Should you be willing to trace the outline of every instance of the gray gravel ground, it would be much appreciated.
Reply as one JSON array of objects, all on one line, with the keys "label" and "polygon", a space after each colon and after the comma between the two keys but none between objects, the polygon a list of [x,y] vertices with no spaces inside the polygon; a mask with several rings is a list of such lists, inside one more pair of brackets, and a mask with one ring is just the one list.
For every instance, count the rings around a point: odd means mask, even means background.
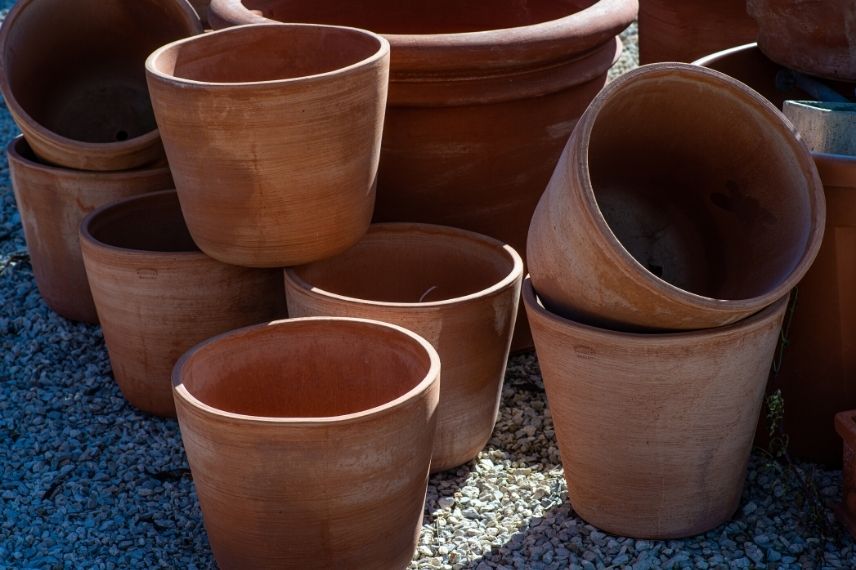
[{"label": "gray gravel ground", "polygon": [[[2,361],[0,372],[0,568],[205,568],[214,567],[175,421],[146,417],[126,404],[111,377],[109,363],[98,328],[65,321],[43,306],[35,286],[5,165],[0,168],[0,322]],[[804,500],[793,472],[754,455],[741,507],[732,522],[694,539],[661,542],[614,537],[594,529],[576,516],[568,503],[555,439],[536,360],[531,354],[511,359],[495,436],[476,461],[453,472],[434,476],[429,487],[422,537],[412,568],[530,569],[549,568],[771,568],[856,567],[856,550],[851,539],[838,532],[829,512]],[[803,476],[813,481],[823,499],[836,499],[840,493],[840,472],[801,467]],[[6,142],[17,132],[4,106],[0,113],[0,138]],[[625,70],[634,64],[635,51],[632,40],[620,65]]]}]

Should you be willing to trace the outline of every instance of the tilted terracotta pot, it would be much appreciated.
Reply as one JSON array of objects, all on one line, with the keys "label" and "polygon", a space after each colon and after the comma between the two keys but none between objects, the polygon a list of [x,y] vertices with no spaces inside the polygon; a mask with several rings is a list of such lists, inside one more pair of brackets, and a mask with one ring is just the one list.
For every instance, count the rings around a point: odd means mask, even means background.
[{"label": "tilted terracotta pot", "polygon": [[509,246],[487,237],[467,231],[443,226],[401,223],[374,225],[357,245],[335,258],[285,270],[285,281],[289,312],[292,317],[329,315],[367,318],[397,324],[424,337],[437,349],[443,365],[443,375],[432,464],[432,472],[444,471],[472,460],[489,440],[496,420],[514,323],[517,313],[523,266],[519,255]]},{"label": "tilted terracotta pot", "polygon": [[36,154],[45,161],[75,169],[104,171],[137,168],[162,158],[163,152],[147,90],[143,65],[148,54],[165,43],[202,32],[200,21],[186,0],[20,0],[13,7],[0,28],[0,88],[10,112]]},{"label": "tilted terracotta pot", "polygon": [[410,562],[418,541],[426,492],[440,383],[440,359],[428,341],[400,327],[371,320],[324,318],[307,318],[280,321],[233,331],[200,344],[180,359],[173,373],[174,392],[181,433],[214,555],[221,568],[402,569]]},{"label": "tilted terracotta pot", "polygon": [[641,64],[669,61],[691,62],[699,57],[729,47],[753,41],[757,38],[757,26],[746,10],[746,0],[639,0],[639,56]]},{"label": "tilted terracotta pot", "polygon": [[573,134],[532,219],[528,245],[528,260],[533,282],[546,306],[553,312],[587,324],[629,330],[675,330],[707,328],[732,323],[754,313],[788,293],[808,269],[821,244],[825,215],[823,190],[812,157],[787,120],[759,94],[723,74],[691,65],[671,63],[645,66],[624,75],[606,87],[587,110]]},{"label": "tilted terracotta pot", "polygon": [[[620,55],[620,43],[615,36],[636,18],[638,0],[583,0],[576,2],[498,0],[489,4],[451,0],[410,2],[337,0],[212,0],[210,18],[214,27],[264,21],[269,19],[354,25],[385,34],[392,46],[389,96],[381,155],[375,222],[421,222],[459,227],[499,239],[523,254],[530,217],[578,117],[606,82],[607,71]],[[518,318],[513,350],[532,347],[526,319]]]},{"label": "tilted terracotta pot", "polygon": [[153,105],[189,230],[198,246],[209,255],[226,263],[257,267],[289,266],[331,257],[356,243],[367,230],[372,214],[387,87],[389,48],[387,40],[365,31],[348,28],[308,25],[271,24],[237,27],[176,42],[153,52],[146,64]]},{"label": "tilted terracotta pot", "polygon": [[143,411],[164,416],[175,415],[169,372],[183,352],[202,340],[231,329],[280,317],[284,307],[280,273],[275,270],[249,269],[220,263],[199,252],[185,228],[175,191],[165,191],[128,199],[105,206],[89,214],[82,222],[80,240],[85,266],[116,381],[130,403]]},{"label": "tilted terracotta pot", "polygon": [[37,286],[46,304],[64,318],[96,324],[98,320],[81,255],[78,235],[80,223],[87,214],[99,206],[124,198],[172,187],[172,179],[168,167],[164,165],[119,172],[87,172],[51,166],[39,161],[23,136],[18,136],[7,146],[7,155],[11,179]]},{"label": "tilted terracotta pot", "polygon": [[835,417],[835,428],[843,442],[842,497],[842,502],[835,506],[836,515],[852,536],[856,539],[856,410],[838,412]]},{"label": "tilted terracotta pot", "polygon": [[848,81],[856,81],[856,12],[856,4],[851,0],[826,0],[822,2],[801,0],[747,0],[747,11],[757,21],[759,28],[758,44],[762,51],[772,60],[792,69],[816,76]]},{"label": "tilted terracotta pot", "polygon": [[568,487],[569,499],[576,513],[592,525],[620,536],[659,539],[683,537],[706,532],[729,519],[738,506],[767,378],[788,300],[784,297],[754,316],[729,326],[702,331],[662,334],[633,334],[599,329],[564,319],[545,310],[536,297],[529,278],[523,283],[523,298],[532,329]]}]

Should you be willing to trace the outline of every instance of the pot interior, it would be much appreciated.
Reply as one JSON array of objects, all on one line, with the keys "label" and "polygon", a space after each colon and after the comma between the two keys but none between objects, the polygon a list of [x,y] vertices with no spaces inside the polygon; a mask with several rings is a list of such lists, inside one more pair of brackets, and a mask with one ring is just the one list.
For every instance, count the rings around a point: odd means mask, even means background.
[{"label": "pot interior", "polygon": [[515,259],[498,243],[492,243],[444,228],[425,226],[420,227],[388,225],[372,227],[367,235],[355,246],[336,257],[295,268],[295,273],[311,287],[342,296],[379,302],[413,303],[441,301],[478,293],[504,280],[515,269]]},{"label": "pot interior", "polygon": [[341,320],[311,319],[278,322],[218,338],[194,350],[180,369],[180,380],[188,392],[204,404],[226,412],[262,417],[293,418],[331,417],[360,412],[388,403],[408,393],[424,380],[431,369],[431,358],[425,348],[413,338],[395,329],[369,322]]},{"label": "pot interior", "polygon": [[196,32],[187,15],[176,1],[156,0],[33,0],[20,12],[9,30],[3,53],[9,86],[18,104],[35,121],[49,130],[69,139],[90,143],[122,142],[157,129],[146,84],[144,63],[148,55],[161,45]]},{"label": "pot interior", "polygon": [[605,100],[593,124],[588,152],[588,164],[594,195],[603,217],[624,248],[649,272],[681,289],[711,298],[737,300],[764,295],[787,279],[806,254],[813,224],[812,177],[800,168],[807,163],[798,156],[805,152],[791,136],[785,124],[731,83],[693,74],[664,72],[635,78]]}]

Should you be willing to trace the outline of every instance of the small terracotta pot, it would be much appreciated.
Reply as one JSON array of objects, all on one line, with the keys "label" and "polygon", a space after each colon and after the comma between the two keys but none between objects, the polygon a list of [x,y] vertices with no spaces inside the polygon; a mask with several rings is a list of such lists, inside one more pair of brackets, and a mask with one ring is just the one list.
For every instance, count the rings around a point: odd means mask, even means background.
[{"label": "small terracotta pot", "polygon": [[523,285],[523,299],[529,318],[573,508],[587,522],[610,533],[637,538],[665,539],[704,533],[729,519],[738,506],[767,378],[787,303],[787,297],[735,325],[702,331],[666,334],[633,334],[595,328],[562,318],[543,309],[528,278]]},{"label": "small terracotta pot", "polygon": [[449,227],[419,224],[376,224],[357,245],[335,258],[284,271],[289,313],[292,317],[329,315],[367,318],[397,324],[426,338],[437,350],[443,364],[443,377],[432,463],[432,472],[444,471],[472,460],[489,440],[496,420],[512,333],[517,312],[523,266],[519,255],[509,246],[485,236]]},{"label": "small terracotta pot", "polygon": [[327,568],[404,569],[413,557],[419,534],[427,485],[440,384],[440,360],[432,346],[414,333],[390,324],[360,319],[306,318],[274,322],[227,333],[196,346],[179,360],[173,373],[174,393],[181,432],[214,555],[221,568]]},{"label": "small terracotta pot", "polygon": [[170,383],[170,370],[183,352],[202,340],[231,329],[276,318],[282,314],[284,302],[279,271],[250,269],[222,264],[198,251],[186,229],[175,191],[165,191],[124,200],[103,207],[89,214],[81,224],[80,241],[85,266],[116,381],[130,403],[143,411],[164,416],[175,415]]},{"label": "small terracotta pot", "polygon": [[826,0],[822,2],[801,0],[747,0],[747,10],[759,25],[758,45],[770,59],[790,68],[812,75],[851,82],[856,81],[856,11],[856,4],[851,0]]},{"label": "small terracotta pot", "polygon": [[[532,219],[528,245],[528,260],[533,282],[548,310],[583,323],[626,330],[682,330],[708,328],[733,323],[756,312],[788,293],[810,267],[822,240],[826,206],[820,181],[811,155],[788,122],[771,104],[746,86],[722,74],[689,64],[652,64],[630,72],[607,86],[589,107],[574,132]],[[619,157],[623,168],[614,168]]]},{"label": "small terracotta pot", "polygon": [[842,497],[842,502],[835,506],[836,515],[852,536],[856,539],[856,410],[838,412],[835,417],[835,428],[843,442]]},{"label": "small terracotta pot", "polygon": [[81,220],[95,208],[116,200],[172,187],[172,180],[168,167],[164,165],[119,172],[86,172],[51,166],[39,161],[23,136],[18,136],[7,146],[7,156],[12,182],[36,282],[42,297],[49,307],[65,318],[91,323],[98,321],[81,254],[78,235]]},{"label": "small terracotta pot", "polygon": [[314,261],[340,253],[358,241],[368,228],[372,214],[387,85],[389,48],[388,41],[367,31],[329,26],[272,24],[237,27],[176,42],[154,52],[146,63],[153,104],[187,224],[196,242],[205,253],[226,263],[256,267],[282,267]]},{"label": "small terracotta pot", "polygon": [[732,46],[754,41],[757,36],[757,26],[746,10],[746,0],[639,0],[639,56],[641,64],[669,61],[690,62],[704,55]]},{"label": "small terracotta pot", "polygon": [[163,152],[146,86],[143,65],[148,54],[162,44],[202,32],[200,20],[185,0],[19,0],[6,17],[0,32],[0,87],[10,113],[36,154],[45,161],[70,168],[105,171],[137,168],[163,158]]}]

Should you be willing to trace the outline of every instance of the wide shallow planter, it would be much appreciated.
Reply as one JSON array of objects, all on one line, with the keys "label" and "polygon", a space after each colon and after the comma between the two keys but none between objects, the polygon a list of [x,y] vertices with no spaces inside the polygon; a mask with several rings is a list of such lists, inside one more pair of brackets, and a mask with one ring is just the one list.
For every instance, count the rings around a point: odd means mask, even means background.
[{"label": "wide shallow planter", "polygon": [[169,374],[177,359],[188,349],[202,340],[231,329],[277,318],[284,312],[280,273],[275,270],[250,269],[223,264],[208,257],[196,248],[184,224],[175,191],[164,191],[128,199],[105,206],[89,214],[81,224],[80,242],[88,278],[116,381],[129,402],[143,411],[166,416],[175,414]]},{"label": "wide shallow planter", "polygon": [[163,152],[149,98],[143,65],[148,54],[165,43],[202,32],[199,17],[185,0],[19,0],[13,7],[0,28],[0,87],[10,113],[36,154],[45,161],[74,169],[107,171],[137,168],[162,158]]},{"label": "wide shallow planter", "polygon": [[719,50],[753,41],[757,38],[757,26],[746,10],[746,0],[639,0],[639,56],[641,64],[669,61],[691,62],[700,57]]},{"label": "wide shallow planter", "polygon": [[771,59],[787,67],[812,75],[846,81],[856,81],[856,3],[851,0],[826,0],[822,2],[801,0],[747,0],[747,11],[757,22],[759,27],[758,44],[762,51]]},{"label": "wide shallow planter", "polygon": [[146,62],[152,101],[188,227],[196,243],[206,254],[226,263],[256,267],[280,267],[312,262],[342,252],[362,238],[371,220],[387,88],[389,45],[386,40],[367,31],[331,26],[273,24],[237,27],[176,42],[154,52]]},{"label": "wide shallow planter", "polygon": [[179,360],[173,373],[174,393],[181,432],[211,546],[220,568],[305,568],[403,569],[410,562],[418,540],[427,486],[440,383],[440,359],[428,341],[398,326],[368,320],[332,318],[304,318],[268,323],[228,333],[199,344]]},{"label": "wide shallow planter", "polygon": [[[483,4],[441,0],[412,2],[333,0],[212,0],[210,17],[213,27],[276,20],[343,24],[366,28],[384,35],[392,45],[389,95],[381,154],[375,222],[421,222],[459,227],[493,237],[524,253],[528,223],[565,143],[581,113],[606,82],[607,72],[620,55],[620,43],[616,36],[636,18],[637,0],[584,0],[573,2],[531,0],[523,6],[516,0],[495,0],[487,9]],[[525,318],[518,318],[513,350],[532,346]]]},{"label": "wide shallow planter", "polygon": [[546,306],[553,312],[592,325],[629,330],[688,330],[727,325],[755,313],[788,293],[810,267],[822,240],[826,208],[822,188],[812,156],[788,122],[768,101],[741,83],[717,72],[681,63],[644,65],[609,84],[589,107],[574,132],[533,217],[528,240],[528,263],[533,282]]},{"label": "wide shallow planter", "polygon": [[840,437],[843,450],[842,455],[843,464],[842,475],[842,502],[836,505],[834,509],[836,514],[852,536],[856,539],[856,410],[838,412],[835,417],[835,429]]},{"label": "wide shallow planter", "polygon": [[788,300],[784,297],[754,316],[729,326],[702,331],[661,334],[620,333],[581,324],[547,312],[537,298],[530,279],[523,283],[523,297],[532,330],[568,487],[569,498],[575,512],[592,525],[619,536],[658,539],[683,537],[703,533],[728,520],[738,507],[769,370]]},{"label": "wide shallow planter", "polygon": [[84,217],[99,206],[124,198],[173,187],[169,168],[165,165],[119,172],[88,172],[55,167],[44,163],[37,158],[23,136],[18,136],[7,146],[7,156],[11,179],[37,286],[46,304],[63,317],[73,320],[94,323],[98,320],[81,255],[79,241],[79,226]]},{"label": "wide shallow planter", "polygon": [[489,440],[496,420],[508,354],[518,306],[523,267],[521,258],[511,247],[488,237],[443,225],[403,224],[375,224],[357,245],[335,258],[285,270],[285,282],[289,313],[292,317],[329,315],[367,318],[399,325],[424,337],[437,349],[443,365],[443,375],[431,471],[437,472],[456,467],[473,459]]}]

